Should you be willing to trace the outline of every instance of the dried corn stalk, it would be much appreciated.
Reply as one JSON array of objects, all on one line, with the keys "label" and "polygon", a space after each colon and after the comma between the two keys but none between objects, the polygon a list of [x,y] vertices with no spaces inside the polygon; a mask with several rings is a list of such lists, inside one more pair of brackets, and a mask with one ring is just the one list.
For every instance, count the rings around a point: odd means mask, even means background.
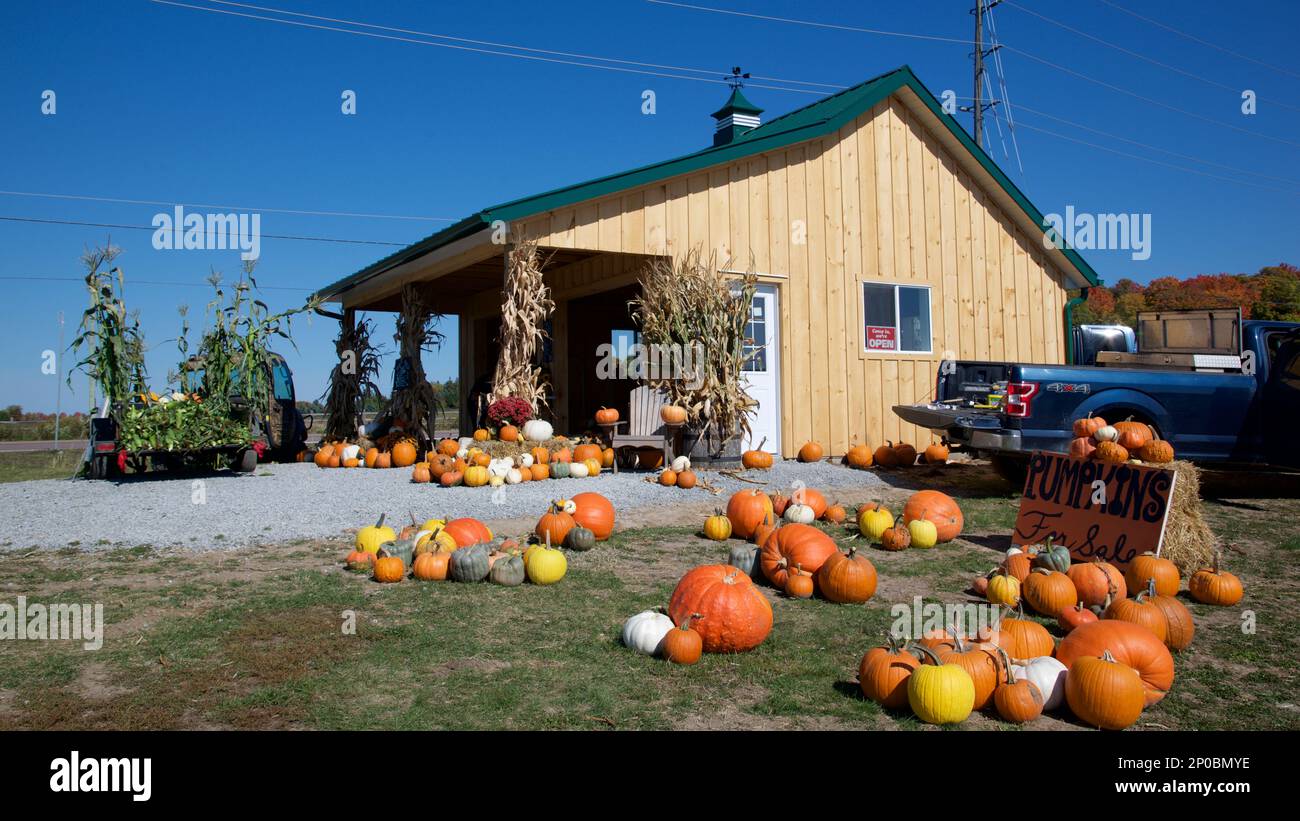
[{"label": "dried corn stalk", "polygon": [[356,437],[359,414],[366,398],[378,396],[380,392],[376,381],[379,375],[379,351],[371,342],[374,322],[364,319],[350,327],[340,322],[340,331],[335,343],[338,362],[331,371],[329,388],[326,397],[326,419],[324,437],[326,441],[352,440]]},{"label": "dried corn stalk", "polygon": [[397,317],[394,338],[399,348],[399,365],[404,360],[409,364],[410,372],[403,388],[394,388],[388,409],[395,424],[400,423],[403,429],[422,443],[428,443],[434,434],[429,425],[437,406],[436,395],[425,374],[421,358],[422,352],[436,350],[443,342],[443,335],[435,329],[442,315],[435,313],[427,306],[416,285],[408,283],[402,290],[402,307]]},{"label": "dried corn stalk", "polygon": [[675,261],[658,257],[647,263],[640,276],[641,296],[631,302],[645,346],[660,346],[658,351],[667,351],[673,365],[670,374],[650,375],[649,384],[665,392],[671,402],[685,408],[693,427],[717,433],[718,453],[728,440],[750,432],[749,417],[755,413],[756,403],[743,389],[743,367],[745,360],[745,328],[750,319],[757,278],[749,272],[738,280],[726,277],[713,254],[706,258],[694,249]]},{"label": "dried corn stalk", "polygon": [[521,240],[513,246],[507,256],[499,338],[500,352],[493,379],[492,401],[511,396],[523,399],[538,409],[546,404],[546,383],[535,361],[546,334],[545,323],[554,310],[555,305],[542,275],[547,260],[542,258],[536,240]]}]

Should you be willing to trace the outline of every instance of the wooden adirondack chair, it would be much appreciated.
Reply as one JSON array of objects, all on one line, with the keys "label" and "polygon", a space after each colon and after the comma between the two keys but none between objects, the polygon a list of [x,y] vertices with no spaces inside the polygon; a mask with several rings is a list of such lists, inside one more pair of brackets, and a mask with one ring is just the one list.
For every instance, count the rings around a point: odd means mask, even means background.
[{"label": "wooden adirondack chair", "polygon": [[[658,446],[663,448],[665,465],[669,465],[674,457],[674,449],[680,437],[680,427],[671,427],[664,424],[659,412],[667,402],[666,395],[648,386],[639,386],[629,393],[629,419],[605,426],[611,447],[617,452],[621,447]],[[619,459],[615,459],[615,472],[617,472]],[[625,426],[627,432],[619,432]]]}]

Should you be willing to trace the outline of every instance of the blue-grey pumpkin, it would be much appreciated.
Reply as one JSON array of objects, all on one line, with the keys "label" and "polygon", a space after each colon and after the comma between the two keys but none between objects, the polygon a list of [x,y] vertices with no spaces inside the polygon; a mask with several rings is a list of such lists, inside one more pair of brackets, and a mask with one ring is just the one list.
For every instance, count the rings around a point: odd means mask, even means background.
[{"label": "blue-grey pumpkin", "polygon": [[761,566],[759,560],[760,548],[751,544],[738,544],[731,547],[729,551],[728,564],[739,569],[756,581],[761,581],[763,577]]},{"label": "blue-grey pumpkin", "polygon": [[1033,565],[1064,573],[1068,571],[1071,565],[1071,555],[1067,547],[1061,546],[1053,546],[1050,538],[1034,559]]},{"label": "blue-grey pumpkin", "polygon": [[484,580],[489,575],[489,548],[487,544],[479,544],[457,550],[452,553],[450,561],[450,575],[453,580],[463,582],[476,582]]},{"label": "blue-grey pumpkin", "polygon": [[508,556],[498,558],[492,565],[488,577],[491,582],[506,586],[519,586],[525,581],[525,566],[522,558],[519,554],[515,553]]},{"label": "blue-grey pumpkin", "polygon": [[593,531],[579,525],[570,529],[565,538],[563,546],[568,549],[580,552],[588,551],[594,548],[596,544],[596,539]]}]

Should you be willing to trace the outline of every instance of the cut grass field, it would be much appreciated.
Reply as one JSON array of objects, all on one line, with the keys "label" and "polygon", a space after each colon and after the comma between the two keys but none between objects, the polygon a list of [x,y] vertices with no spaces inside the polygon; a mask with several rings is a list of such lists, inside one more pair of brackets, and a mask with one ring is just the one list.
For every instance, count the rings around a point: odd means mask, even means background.
[{"label": "cut grass field", "polygon": [[[632,653],[618,643],[625,617],[665,602],[677,579],[693,565],[725,561],[728,547],[697,535],[700,517],[642,516],[590,553],[569,555],[569,575],[551,587],[415,582],[381,585],[341,569],[344,540],[200,553],[135,548],[88,554],[69,550],[0,555],[0,602],[102,602],[107,623],[103,649],[91,652],[72,642],[6,641],[0,673],[0,728],[645,729],[910,729],[924,726],[908,715],[883,710],[859,696],[857,662],[891,625],[890,606],[913,601],[966,602],[970,579],[998,562],[1017,507],[1011,490],[975,468],[945,472],[968,517],[963,539],[933,550],[867,551],[882,579],[876,596],[863,607],[787,599],[768,589],[775,613],[775,629],[758,650],[737,656],[708,656],[692,668]],[[1232,546],[1226,561],[1246,581],[1247,597],[1237,608],[1212,608],[1188,601],[1198,626],[1194,644],[1176,657],[1177,677],[1171,694],[1142,715],[1138,729],[1300,729],[1295,665],[1300,628],[1294,606],[1300,576],[1292,563],[1300,538],[1291,500],[1235,500],[1206,503],[1207,518]],[[1071,720],[1045,716],[1027,729],[1076,729]],[[974,715],[963,728],[1012,729],[994,718]],[[897,510],[908,492],[900,488],[885,497]],[[355,614],[355,636],[343,633],[348,614]],[[1255,633],[1242,633],[1243,618],[1252,613]],[[932,483],[945,475],[931,471],[915,480]],[[848,539],[851,529],[832,529],[837,538]]]},{"label": "cut grass field", "polygon": [[26,481],[42,479],[65,479],[71,477],[79,467],[83,453],[79,450],[60,450],[58,451],[36,451],[0,452],[0,483]]}]

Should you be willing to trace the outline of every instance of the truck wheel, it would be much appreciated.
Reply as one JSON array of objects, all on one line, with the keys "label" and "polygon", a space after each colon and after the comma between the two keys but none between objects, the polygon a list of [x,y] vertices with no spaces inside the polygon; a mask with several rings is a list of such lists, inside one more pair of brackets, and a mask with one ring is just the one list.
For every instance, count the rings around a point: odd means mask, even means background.
[{"label": "truck wheel", "polygon": [[991,464],[995,472],[1017,490],[1022,490],[1025,484],[1027,476],[1028,458],[1010,456],[998,454],[990,457]]},{"label": "truck wheel", "polygon": [[254,449],[250,448],[244,451],[232,466],[236,472],[247,473],[251,473],[256,469],[258,462],[257,454]]}]

